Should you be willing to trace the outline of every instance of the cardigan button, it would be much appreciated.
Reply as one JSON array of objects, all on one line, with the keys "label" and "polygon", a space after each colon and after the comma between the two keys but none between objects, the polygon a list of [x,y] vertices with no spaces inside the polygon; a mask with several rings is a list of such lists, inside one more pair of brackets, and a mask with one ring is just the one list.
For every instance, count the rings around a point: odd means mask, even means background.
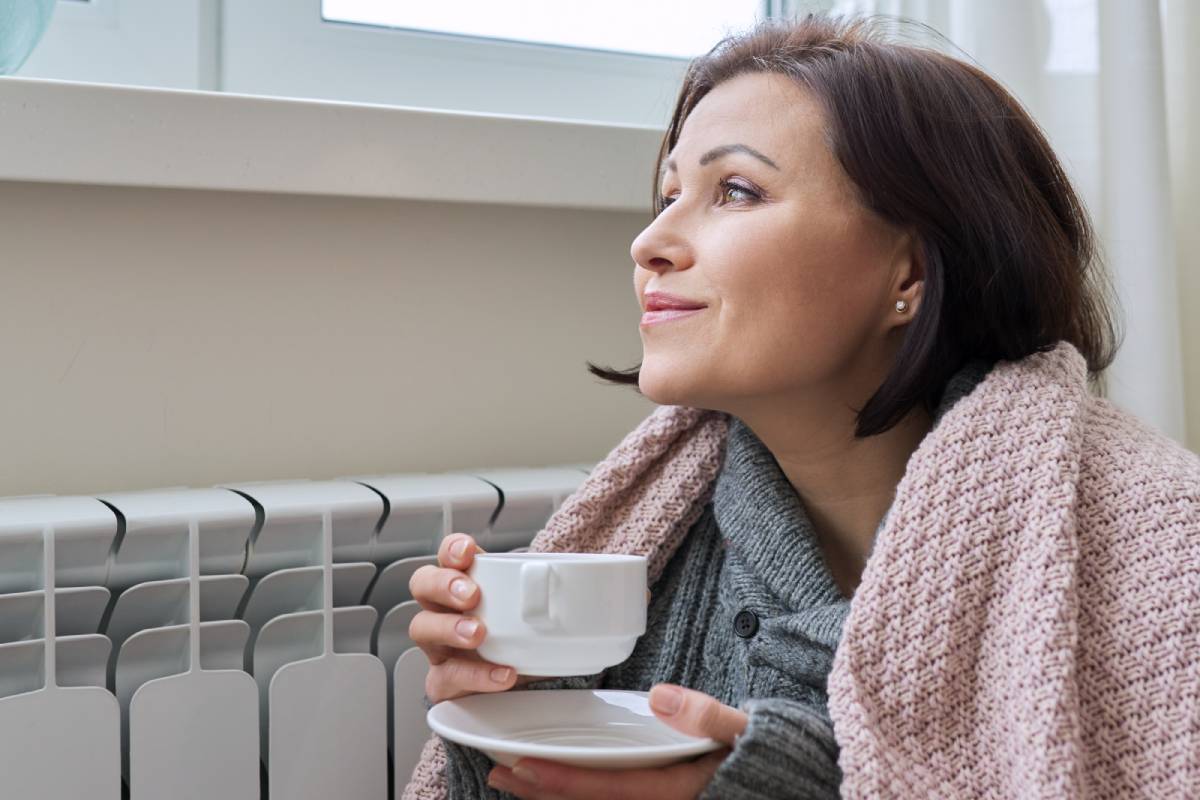
[{"label": "cardigan button", "polygon": [[759,625],[759,621],[757,615],[752,611],[748,609],[743,609],[735,616],[734,623],[734,631],[737,636],[746,639],[752,637],[757,632]]}]

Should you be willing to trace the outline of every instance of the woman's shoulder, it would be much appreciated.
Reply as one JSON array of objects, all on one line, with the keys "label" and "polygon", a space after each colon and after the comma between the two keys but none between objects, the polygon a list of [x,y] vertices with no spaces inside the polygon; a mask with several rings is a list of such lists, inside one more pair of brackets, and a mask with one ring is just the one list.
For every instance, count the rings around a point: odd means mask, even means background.
[{"label": "woman's shoulder", "polygon": [[1081,458],[1087,465],[1110,472],[1113,479],[1125,478],[1138,483],[1149,478],[1164,479],[1173,483],[1178,480],[1185,481],[1192,489],[1193,496],[1200,491],[1200,456],[1135,415],[1102,397],[1095,397],[1090,404],[1082,431]]},{"label": "woman's shoulder", "polygon": [[1135,527],[1144,534],[1172,530],[1182,534],[1191,547],[1200,555],[1200,456],[1131,413],[1098,396],[1091,402],[1081,432],[1078,482],[1080,513],[1096,520],[1124,521],[1122,527]]},{"label": "woman's shoulder", "polygon": [[997,431],[1006,435],[1009,442],[1053,444],[1079,460],[1081,470],[1094,473],[1111,483],[1138,485],[1148,480],[1165,480],[1169,485],[1190,485],[1194,499],[1200,476],[1200,456],[1120,406],[1092,392],[1088,380],[1088,364],[1076,348],[1065,340],[1053,348],[1033,353],[1019,360],[998,364],[964,402],[961,426],[970,434],[986,433],[990,442]]}]

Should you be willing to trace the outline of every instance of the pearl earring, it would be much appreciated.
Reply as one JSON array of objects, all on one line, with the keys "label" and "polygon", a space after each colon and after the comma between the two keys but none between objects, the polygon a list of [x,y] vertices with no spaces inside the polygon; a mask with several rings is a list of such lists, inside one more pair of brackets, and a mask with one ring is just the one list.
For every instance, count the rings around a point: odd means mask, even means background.
[{"label": "pearl earring", "polygon": [[908,307],[906,302],[903,300],[898,300],[895,305],[896,311],[902,313],[906,311]]}]

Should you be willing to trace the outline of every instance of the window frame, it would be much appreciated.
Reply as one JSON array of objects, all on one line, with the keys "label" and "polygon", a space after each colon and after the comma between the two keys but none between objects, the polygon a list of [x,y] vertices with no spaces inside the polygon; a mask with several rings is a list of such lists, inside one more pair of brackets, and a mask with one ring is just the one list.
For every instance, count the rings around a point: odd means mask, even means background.
[{"label": "window frame", "polygon": [[[321,0],[57,0],[49,29],[17,76],[168,89],[197,89],[239,94],[626,125],[666,126],[690,58],[686,58],[347,23],[322,19]],[[757,0],[756,20],[781,14],[783,0]]]},{"label": "window frame", "polygon": [[[561,46],[323,20],[320,0],[256,0],[252,3],[227,1],[222,14],[221,87],[229,92],[410,106],[477,113],[500,114],[665,127],[690,58]],[[759,0],[758,18],[772,12],[773,0]],[[388,76],[364,81],[363,76]]]}]

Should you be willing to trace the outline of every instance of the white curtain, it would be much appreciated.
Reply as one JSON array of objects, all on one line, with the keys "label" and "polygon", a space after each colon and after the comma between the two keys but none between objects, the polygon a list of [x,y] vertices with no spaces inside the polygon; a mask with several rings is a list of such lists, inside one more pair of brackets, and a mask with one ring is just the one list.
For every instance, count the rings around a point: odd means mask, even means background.
[{"label": "white curtain", "polygon": [[1092,215],[1120,302],[1125,339],[1106,381],[1108,398],[1180,442],[1200,451],[1200,315],[1183,313],[1200,302],[1200,55],[1200,4],[1192,0],[822,0],[782,0],[781,14],[791,16],[811,10],[892,15],[927,23],[964,52],[944,48],[953,55],[970,57],[1013,92],[1044,129]]}]

